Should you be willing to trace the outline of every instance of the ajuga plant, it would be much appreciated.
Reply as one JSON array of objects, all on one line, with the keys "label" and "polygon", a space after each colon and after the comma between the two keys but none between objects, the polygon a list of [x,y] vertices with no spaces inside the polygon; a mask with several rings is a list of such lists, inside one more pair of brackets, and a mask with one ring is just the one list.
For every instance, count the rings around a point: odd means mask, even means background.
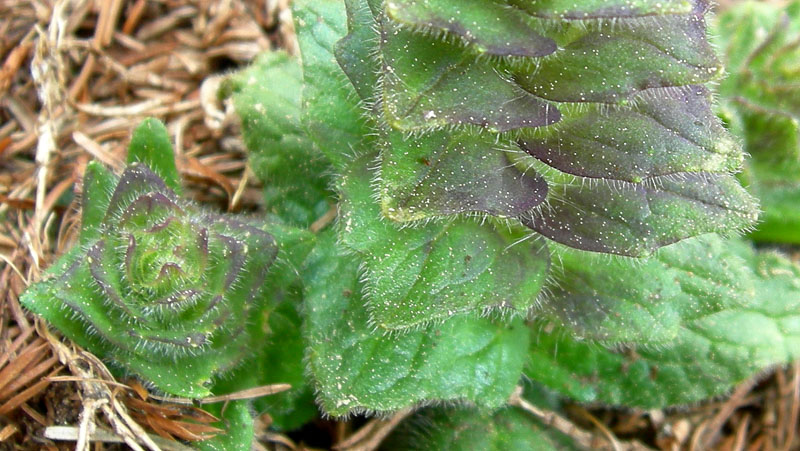
[{"label": "ajuga plant", "polygon": [[[82,219],[79,243],[49,268],[43,277],[22,296],[22,304],[45,318],[71,339],[107,360],[118,373],[137,376],[160,392],[190,398],[204,398],[238,381],[241,389],[259,382],[234,376],[244,364],[251,372],[265,353],[273,352],[265,338],[265,328],[281,326],[266,315],[280,315],[285,308],[275,308],[276,292],[284,292],[292,280],[281,280],[283,285],[270,289],[270,285],[297,249],[310,234],[283,229],[279,225],[207,211],[180,197],[181,187],[166,129],[159,121],[147,120],[133,134],[126,169],[119,177],[94,161],[88,165],[83,182]],[[250,420],[249,408],[243,404],[229,408],[227,419],[245,430]],[[291,344],[291,334],[285,334],[283,347]],[[226,443],[219,439],[206,445]],[[243,437],[249,442],[253,431]]]},{"label": "ajuga plant", "polygon": [[[708,83],[718,81],[724,71],[706,36],[707,2],[700,0],[539,1],[535,0],[296,0],[293,5],[301,58],[273,52],[228,79],[219,95],[233,100],[250,154],[250,165],[264,184],[264,226],[245,225],[246,220],[211,215],[176,197],[179,186],[171,159],[130,166],[119,180],[93,164],[86,180],[82,242],[26,294],[24,303],[80,342],[165,391],[195,397],[271,382],[290,382],[293,387],[285,396],[253,402],[253,413],[269,412],[276,428],[293,429],[316,415],[380,414],[411,407],[421,408],[390,441],[395,449],[570,447],[569,440],[507,404],[513,394],[558,411],[561,400],[639,408],[686,404],[719,395],[766,367],[796,358],[800,347],[800,268],[776,253],[759,253],[737,235],[754,227],[759,206],[737,180],[744,157],[740,144],[714,112]],[[246,407],[230,428],[228,447],[249,448]],[[146,189],[129,178],[156,179]],[[163,364],[175,370],[162,374],[151,366]]]},{"label": "ajuga plant", "polygon": [[760,198],[763,211],[758,229],[752,234],[752,238],[762,241],[800,243],[800,121],[800,87],[797,82],[800,75],[800,3],[792,2],[787,8],[764,2],[745,2],[721,15],[714,28],[730,74],[720,85],[720,115],[742,139],[749,156],[741,180]]},{"label": "ajuga plant", "polygon": [[302,58],[272,53],[232,78],[221,95],[233,97],[255,173],[264,181],[267,211],[306,226],[335,205],[339,212],[334,226],[322,231],[303,271],[307,373],[322,411],[334,416],[385,411],[455,400],[473,406],[465,411],[430,410],[411,420],[391,446],[410,445],[402,436],[416,424],[428,425],[411,447],[471,446],[447,431],[471,430],[489,444],[518,443],[541,439],[558,447],[559,437],[529,426],[534,422],[512,409],[499,410],[522,379],[540,389],[582,402],[645,408],[683,405],[718,395],[765,367],[798,357],[800,290],[798,267],[775,253],[757,253],[745,241],[732,237],[754,226],[758,208],[736,179],[744,158],[739,142],[715,115],[708,83],[719,81],[724,71],[706,37],[707,3],[700,1],[662,2],[411,1],[295,1],[294,14]]}]

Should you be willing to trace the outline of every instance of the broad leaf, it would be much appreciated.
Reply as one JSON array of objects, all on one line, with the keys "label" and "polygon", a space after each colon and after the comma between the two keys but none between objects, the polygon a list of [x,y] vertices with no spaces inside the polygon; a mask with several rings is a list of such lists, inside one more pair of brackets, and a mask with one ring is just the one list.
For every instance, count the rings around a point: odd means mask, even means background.
[{"label": "broad leaf", "polygon": [[387,329],[405,328],[447,318],[457,313],[495,309],[524,311],[533,306],[548,270],[549,258],[546,245],[535,238],[525,241],[527,234],[514,228],[467,219],[432,223],[405,228],[383,219],[380,210],[373,197],[367,159],[354,161],[352,170],[343,176],[340,191],[343,197],[340,214],[341,239],[344,245],[360,253],[365,262],[368,292],[367,303],[373,325]]},{"label": "broad leaf", "polygon": [[755,294],[752,268],[716,235],[708,235],[660,249],[652,258],[635,261],[623,258],[613,258],[600,254],[591,254],[567,248],[554,248],[556,262],[548,295],[543,303],[543,314],[578,337],[608,344],[629,343],[664,344],[676,339],[682,332],[685,320],[697,314],[708,314],[730,308],[737,308],[748,303]]},{"label": "broad leaf", "polygon": [[564,116],[556,129],[525,133],[519,142],[521,148],[550,166],[570,174],[599,179],[640,182],[647,178],[689,172],[734,172],[741,166],[743,156],[740,147],[709,108],[711,98],[707,89],[699,86],[691,86],[680,89],[654,89],[643,91],[624,104],[611,106],[594,104]]},{"label": "broad leaf", "polygon": [[685,0],[584,0],[577,4],[574,0],[551,0],[547,1],[525,0],[505,0],[508,4],[519,8],[537,17],[552,19],[581,20],[588,20],[600,18],[630,18],[646,16],[655,16],[673,14],[683,14],[691,12],[694,4],[698,1]]},{"label": "broad leaf", "polygon": [[323,155],[308,137],[301,123],[301,111],[302,73],[299,61],[292,59],[284,53],[276,52],[263,55],[251,67],[232,76],[226,89],[231,92],[236,110],[242,124],[242,131],[249,153],[249,160],[252,170],[265,185],[264,192],[267,210],[291,224],[306,227],[331,208],[327,199],[330,194],[327,188],[328,182],[323,176],[329,169],[329,165]]},{"label": "broad leaf", "polygon": [[691,237],[706,233],[746,228],[756,220],[757,203],[739,184],[736,179],[728,175],[696,173],[683,173],[677,176],[656,177],[641,183],[589,183],[579,179],[571,183],[551,188],[548,202],[522,220],[526,225],[551,239],[574,248],[598,252],[635,256],[647,256],[660,247]]},{"label": "broad leaf", "polygon": [[359,281],[360,260],[356,255],[343,253],[329,236],[315,250],[310,259],[305,277],[306,282],[308,356],[322,408],[331,415],[344,415],[351,412],[396,410],[417,403],[438,400],[466,400],[481,406],[493,408],[504,404],[518,380],[527,346],[527,330],[519,319],[506,323],[469,315],[456,316],[441,324],[429,325],[401,335],[387,335],[373,327],[363,306],[362,285]]},{"label": "broad leaf", "polygon": [[698,84],[717,78],[721,74],[722,68],[706,38],[705,15],[708,2],[702,0],[687,2],[694,4],[693,12],[676,15],[653,15],[645,20],[635,17],[627,19],[624,12],[617,18],[612,12],[604,20],[567,23],[567,29],[559,31],[555,38],[560,50],[542,59],[535,71],[514,72],[515,79],[525,90],[546,99],[562,102],[591,102],[614,103],[642,90],[654,88]]},{"label": "broad leaf", "polygon": [[[729,248],[737,253],[739,260],[708,254],[708,264],[732,267],[744,259],[752,270],[756,296],[744,305],[728,305],[721,311],[711,303],[685,309],[681,317],[681,331],[670,345],[632,346],[609,350],[595,344],[577,341],[559,328],[544,333],[539,329],[534,330],[530,358],[525,372],[527,376],[579,401],[647,408],[686,404],[725,393],[735,385],[771,365],[785,363],[800,356],[800,268],[776,253],[755,253],[746,243],[728,242]],[[685,274],[684,279],[714,277],[711,273]],[[691,297],[682,296],[675,299],[676,303],[691,302]],[[680,247],[669,252],[680,258]],[[638,265],[630,265],[629,271],[639,271]],[[595,266],[597,272],[609,270],[601,266]],[[705,281],[698,286],[711,287]]]},{"label": "broad leaf", "polygon": [[457,125],[474,125],[496,132],[500,132],[527,127],[540,127],[558,122],[560,114],[557,108],[519,87],[511,77],[489,64],[477,64],[474,56],[449,42],[404,29],[388,21],[384,21],[381,35],[383,110],[389,125],[401,130],[410,130]]},{"label": "broad leaf", "polygon": [[533,170],[523,172],[511,163],[508,156],[513,144],[508,142],[505,150],[493,135],[470,132],[435,131],[416,138],[407,138],[401,132],[387,131],[382,154],[381,177],[381,198],[384,215],[393,220],[403,222],[441,215],[482,212],[501,217],[512,217],[521,215],[542,203],[548,191],[546,181]]},{"label": "broad leaf", "polygon": [[525,13],[515,8],[510,8],[501,1],[493,1],[417,0],[400,0],[387,3],[386,12],[393,20],[416,27],[422,27],[434,34],[445,31],[454,34],[475,47],[476,51],[496,56],[540,57],[553,53],[556,49],[556,42],[543,36],[532,27]]}]

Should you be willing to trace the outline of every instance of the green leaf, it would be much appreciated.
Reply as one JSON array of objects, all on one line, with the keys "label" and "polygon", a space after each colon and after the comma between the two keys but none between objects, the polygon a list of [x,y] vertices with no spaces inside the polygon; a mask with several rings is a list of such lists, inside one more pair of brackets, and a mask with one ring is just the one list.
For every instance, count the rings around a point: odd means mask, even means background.
[{"label": "green leaf", "polygon": [[259,57],[253,65],[231,77],[229,86],[237,113],[241,119],[243,136],[249,151],[249,161],[254,173],[265,185],[264,192],[266,209],[290,224],[307,227],[328,211],[330,192],[327,188],[329,181],[324,176],[329,170],[329,165],[323,155],[308,137],[301,122],[302,114],[301,108],[302,72],[299,61],[281,52],[270,52]]},{"label": "green leaf", "polygon": [[724,100],[720,113],[741,137],[750,156],[741,179],[761,201],[763,211],[757,229],[750,235],[754,240],[791,243],[800,243],[800,213],[797,208],[800,197],[800,89],[796,82],[800,69],[800,50],[797,45],[800,34],[800,2],[793,2],[786,7],[758,2],[742,2],[725,11],[716,21],[715,33],[724,52],[729,75],[721,84],[719,90]]},{"label": "green leaf", "polygon": [[534,450],[538,451],[553,450],[578,449],[570,438],[543,425],[521,409],[510,407],[492,413],[486,413],[471,409],[459,408],[455,409],[433,408],[426,409],[405,420],[387,439],[383,444],[387,449],[402,450],[493,450],[497,451],[516,450]]},{"label": "green leaf", "polygon": [[372,177],[367,167],[369,158],[355,161],[351,171],[342,177],[340,219],[342,244],[361,254],[365,262],[368,289],[367,304],[372,324],[383,329],[400,329],[445,319],[457,313],[495,309],[525,311],[535,305],[536,298],[547,274],[549,259],[546,245],[523,231],[508,226],[463,219],[447,222],[438,222],[406,228],[382,219],[379,206],[374,202],[370,181]]},{"label": "green leaf", "polygon": [[366,0],[345,0],[347,15],[348,34],[336,43],[335,48],[336,59],[344,72],[348,77],[359,96],[363,101],[370,102],[374,100],[375,88],[379,83],[380,61],[376,56],[376,51],[379,46],[377,29],[376,14]]},{"label": "green leaf", "polygon": [[[579,401],[647,408],[687,404],[725,393],[738,383],[753,376],[766,367],[787,362],[800,356],[800,267],[775,253],[757,253],[746,244],[734,241],[726,244],[752,269],[756,296],[743,305],[727,305],[724,309],[714,308],[713,301],[698,309],[687,308],[682,315],[681,331],[671,344],[652,347],[635,345],[609,350],[594,344],[575,340],[558,328],[544,332],[534,331],[530,356],[525,372],[527,376]],[[741,264],[741,260],[707,254],[708,266],[717,265],[731,268]],[[664,251],[681,260],[683,243]],[[687,272],[683,278],[707,277],[713,282],[712,274],[693,274]],[[690,302],[691,297],[677,297],[676,303]],[[638,265],[630,265],[629,271],[638,271]],[[597,265],[598,272],[608,269]],[[710,286],[706,281],[698,286]]]},{"label": "green leaf", "polygon": [[[541,59],[536,70],[515,72],[515,79],[524,90],[545,99],[563,102],[591,102],[614,103],[643,90],[655,88],[699,84],[720,77],[722,67],[707,40],[704,17],[708,3],[702,0],[681,3],[695,4],[693,10],[685,14],[667,15],[653,14],[645,20],[638,17],[626,17],[624,10],[618,18],[610,7],[608,16],[600,20],[566,22],[567,28],[554,35],[559,45],[559,51]],[[572,14],[579,13],[580,7],[573,9]]]},{"label": "green leaf", "polygon": [[522,220],[528,227],[560,243],[583,250],[640,257],[649,255],[658,248],[691,237],[713,232],[742,229],[755,222],[757,215],[757,202],[742,188],[734,177],[728,175],[699,173],[682,173],[677,176],[656,177],[641,183],[587,183],[587,179],[578,179],[560,186],[552,186],[547,203]]},{"label": "green leaf", "polygon": [[128,151],[127,163],[131,165],[138,162],[144,164],[160,177],[169,188],[179,195],[182,193],[181,180],[175,164],[175,158],[167,129],[159,120],[152,118],[147,118],[134,131]]},{"label": "green leaf", "polygon": [[466,132],[434,131],[416,139],[408,139],[399,132],[389,131],[382,155],[381,176],[381,196],[383,213],[386,217],[399,222],[403,222],[445,215],[464,213],[484,212],[501,217],[520,216],[543,202],[548,189],[545,180],[533,170],[522,172],[509,161],[508,153],[514,151],[512,142],[506,143],[507,151],[492,135]]},{"label": "green leaf", "polygon": [[648,178],[688,172],[735,172],[741,167],[743,156],[740,146],[724,128],[709,107],[711,99],[710,91],[700,86],[691,86],[680,89],[651,89],[639,93],[623,104],[613,106],[593,104],[565,114],[557,127],[524,133],[519,141],[521,148],[548,165],[567,173],[591,178],[626,181],[636,183]]},{"label": "green leaf", "polygon": [[605,255],[588,253],[566,248],[554,248],[557,266],[554,270],[542,314],[568,330],[575,336],[608,344],[629,343],[664,344],[676,339],[682,331],[685,320],[698,313],[707,314],[747,304],[755,294],[752,269],[725,241],[714,235],[707,235],[660,249],[652,258],[634,261],[624,258],[610,258]]},{"label": "green leaf", "polygon": [[111,195],[89,195],[84,201],[99,203],[85,206],[93,220],[86,222],[91,240],[69,252],[46,272],[43,280],[31,286],[20,299],[23,305],[44,317],[69,337],[104,359],[116,368],[134,373],[167,393],[194,398],[208,396],[212,378],[231,369],[247,354],[249,333],[245,330],[249,317],[262,305],[266,289],[263,283],[279,249],[271,235],[242,219],[208,213],[180,198],[154,173],[142,163],[135,163],[122,174]]},{"label": "green leaf", "polygon": [[217,424],[211,425],[225,430],[225,432],[211,439],[195,443],[200,450],[227,451],[246,451],[250,450],[254,437],[254,422],[247,401],[235,401],[228,403],[224,403],[214,404],[204,408],[222,420]]},{"label": "green leaf", "polygon": [[306,284],[308,356],[311,370],[317,385],[320,405],[328,413],[336,416],[359,411],[391,411],[421,402],[439,400],[468,400],[480,406],[493,408],[504,404],[518,380],[527,342],[527,331],[520,319],[505,324],[472,316],[457,316],[442,324],[431,325],[400,335],[387,335],[373,329],[363,305],[362,285],[359,281],[359,260],[355,255],[343,253],[328,236],[312,253],[305,276]]},{"label": "green leaf", "polygon": [[627,18],[673,14],[685,14],[691,12],[695,4],[700,2],[685,0],[584,0],[577,4],[574,0],[551,0],[547,1],[515,0],[506,0],[507,3],[523,10],[536,17],[552,19],[583,20],[618,17]]},{"label": "green leaf", "polygon": [[93,161],[87,165],[84,176],[83,185],[81,227],[80,244],[85,245],[100,236],[102,221],[117,182],[117,177],[99,162]]},{"label": "green leaf", "polygon": [[409,131],[468,124],[485,128],[493,132],[501,132],[527,127],[542,127],[558,122],[560,118],[558,109],[534,95],[520,88],[510,75],[490,64],[476,64],[475,56],[446,41],[404,29],[389,21],[384,21],[381,36],[383,112],[389,125],[399,130]]},{"label": "green leaf", "polygon": [[450,0],[401,0],[389,2],[386,7],[387,15],[397,22],[421,28],[432,33],[443,32],[453,33],[466,42],[474,46],[476,51],[489,55],[502,56],[541,57],[556,52],[556,42],[543,36],[532,27],[525,13],[515,8],[511,8],[499,1],[469,2],[462,2]]},{"label": "green leaf", "polygon": [[334,54],[335,43],[346,35],[346,15],[344,5],[340,0],[298,0],[293,3],[293,8],[299,44],[302,54],[304,84],[302,92],[303,121],[311,139],[336,168],[343,168],[352,159],[354,151],[370,132],[357,94],[337,63]]}]

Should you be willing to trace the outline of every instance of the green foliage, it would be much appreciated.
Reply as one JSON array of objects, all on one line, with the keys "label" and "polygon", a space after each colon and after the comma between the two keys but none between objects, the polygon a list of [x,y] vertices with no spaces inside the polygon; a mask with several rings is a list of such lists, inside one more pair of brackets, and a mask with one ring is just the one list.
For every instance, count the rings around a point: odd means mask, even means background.
[{"label": "green foliage", "polygon": [[467,409],[453,409],[434,408],[421,411],[401,425],[386,441],[385,449],[408,450],[456,450],[477,449],[490,451],[521,450],[530,450],[541,451],[579,449],[569,438],[553,430],[549,430],[530,415],[516,408],[505,408],[492,413],[482,413]]},{"label": "green foliage", "polygon": [[302,128],[300,103],[302,87],[302,75],[299,63],[283,53],[268,53],[259,57],[253,65],[229,78],[225,90],[233,99],[236,110],[241,120],[245,143],[251,151],[249,162],[254,172],[264,184],[265,209],[287,222],[294,225],[306,227],[330,208],[328,200],[327,179],[321,176],[327,168],[327,163]]},{"label": "green foliage", "polygon": [[[318,413],[313,396],[324,414],[381,413],[432,403],[460,403],[463,409],[425,409],[409,419],[389,442],[397,448],[568,449],[572,444],[505,403],[523,377],[578,402],[652,408],[691,403],[723,393],[764,368],[800,357],[800,267],[777,254],[758,252],[742,240],[723,238],[753,226],[758,206],[739,180],[765,201],[766,217],[755,238],[793,241],[800,154],[792,77],[796,71],[796,24],[785,20],[764,38],[760,35],[780,17],[772,7],[746,5],[722,18],[718,26],[732,77],[720,85],[726,100],[716,117],[708,84],[717,80],[723,69],[706,37],[705,0],[487,1],[425,0],[297,0],[293,3],[301,57],[270,53],[227,80],[220,95],[231,98],[240,118],[252,169],[264,184],[266,221],[211,214],[180,198],[180,181],[163,124],[146,120],[132,138],[129,167],[119,178],[95,162],[86,169],[81,241],[23,296],[23,303],[84,346],[169,393],[196,398],[272,383],[290,383],[293,389],[273,397],[231,404],[223,415],[229,433],[203,445],[211,449],[248,448],[254,413],[269,413],[277,429],[297,429]],[[737,179],[745,155],[726,125],[739,134],[752,156]],[[339,211],[334,226],[325,225],[334,205]],[[790,17],[800,13],[800,2],[787,9]]]},{"label": "green foliage", "polygon": [[800,160],[800,88],[797,84],[800,67],[800,50],[797,45],[800,34],[800,2],[792,2],[785,9],[770,3],[749,1],[741,3],[722,14],[717,20],[716,29],[730,75],[721,83],[719,90],[723,101],[719,113],[741,137],[751,157],[741,178],[761,201],[763,210],[758,227],[751,235],[755,240],[791,243],[800,243]]},{"label": "green foliage", "polygon": [[213,376],[236,365],[246,353],[249,342],[245,327],[252,310],[263,301],[263,281],[279,249],[273,237],[261,228],[244,220],[208,213],[179,198],[164,180],[179,181],[174,163],[166,162],[172,155],[163,125],[147,120],[133,135],[130,160],[154,163],[162,178],[143,163],[132,163],[118,179],[95,163],[87,171],[82,245],[73,249],[50,268],[42,281],[32,286],[21,299],[25,306],[40,314],[74,340],[94,352],[139,375],[165,392],[188,397],[201,397],[210,394],[208,384]]},{"label": "green foliage", "polygon": [[316,381],[322,408],[331,415],[342,415],[354,411],[386,411],[399,409],[423,400],[470,400],[482,406],[495,408],[503,404],[518,380],[527,349],[527,330],[520,319],[507,324],[487,318],[460,316],[441,324],[433,324],[399,336],[375,334],[364,308],[358,270],[359,260],[355,256],[344,253],[329,236],[318,245],[308,264],[306,278],[308,285],[306,294],[310,367]]},{"label": "green foliage", "polygon": [[[565,327],[552,325],[532,329],[530,358],[525,371],[526,375],[578,401],[646,408],[654,408],[691,403],[725,393],[733,386],[767,367],[800,358],[800,267],[777,254],[755,252],[747,243],[736,241],[722,243],[717,238],[709,237],[700,241],[684,243],[662,250],[657,263],[644,265],[593,262],[592,279],[583,279],[584,291],[597,290],[598,299],[613,292],[602,285],[610,278],[627,273],[630,279],[658,277],[666,282],[673,277],[676,293],[669,297],[677,333],[671,341],[648,346],[634,342],[622,347],[607,349],[593,342],[576,340]],[[641,309],[652,309],[646,297],[639,296],[630,303],[640,302]],[[570,293],[567,287],[558,297]],[[633,309],[627,308],[622,311],[627,314]]]}]

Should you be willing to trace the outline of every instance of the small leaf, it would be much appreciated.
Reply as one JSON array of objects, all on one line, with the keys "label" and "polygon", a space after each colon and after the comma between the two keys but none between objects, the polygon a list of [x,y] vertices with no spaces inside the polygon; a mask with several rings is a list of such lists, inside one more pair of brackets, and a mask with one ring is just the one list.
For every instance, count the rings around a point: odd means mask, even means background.
[{"label": "small leaf", "polygon": [[158,119],[147,118],[134,131],[128,151],[127,164],[143,163],[162,179],[167,186],[176,193],[180,195],[182,191],[180,177],[175,164],[175,157],[167,129]]},{"label": "small leaf", "polygon": [[222,420],[219,424],[213,425],[225,430],[225,433],[219,434],[211,439],[192,443],[201,450],[225,451],[238,450],[250,450],[254,435],[254,422],[247,401],[232,401],[234,402],[213,404],[204,408]]},{"label": "small leaf", "polygon": [[465,408],[431,408],[423,410],[403,422],[387,439],[384,443],[387,449],[404,450],[491,450],[495,451],[518,450],[556,450],[579,449],[570,438],[541,424],[528,413],[513,407],[507,407],[493,413],[487,413]]},{"label": "small leaf", "polygon": [[346,15],[344,5],[340,0],[298,0],[293,3],[293,8],[299,44],[302,54],[304,84],[302,92],[303,121],[311,139],[328,159],[334,167],[340,168],[345,167],[352,158],[354,149],[371,131],[366,125],[358,95],[343,73],[334,56],[334,48],[337,41],[346,35]]},{"label": "small leaf", "polygon": [[167,393],[193,398],[208,396],[211,378],[236,366],[248,350],[247,318],[264,302],[264,281],[279,249],[271,235],[241,219],[207,213],[176,196],[163,180],[142,163],[135,163],[120,176],[112,195],[88,196],[85,201],[100,204],[84,206],[96,220],[87,222],[92,240],[68,253],[47,272],[43,280],[24,293],[20,300],[26,307],[43,316],[69,337],[109,362],[113,367],[134,373]]},{"label": "small leaf", "polygon": [[93,161],[87,165],[84,176],[83,185],[81,227],[80,244],[85,245],[97,238],[101,235],[101,225],[117,182],[117,177],[100,163]]},{"label": "small leaf", "polygon": [[329,236],[315,250],[310,259],[306,273],[307,331],[310,368],[316,382],[322,408],[331,415],[344,415],[351,412],[396,410],[416,403],[439,400],[466,400],[492,409],[505,403],[518,380],[527,340],[527,332],[521,320],[515,320],[507,325],[489,319],[470,316],[456,316],[441,324],[425,326],[401,335],[388,335],[374,331],[363,305],[362,286],[359,282],[359,260],[355,255],[343,253],[333,242],[333,237]]},{"label": "small leaf", "polygon": [[[683,310],[681,331],[671,344],[652,347],[634,346],[609,350],[591,343],[576,341],[559,328],[546,333],[534,331],[530,359],[524,373],[529,377],[581,402],[594,402],[631,407],[654,408],[691,403],[722,394],[766,367],[787,362],[800,356],[800,268],[781,256],[771,253],[756,253],[746,244],[734,241],[727,244],[753,270],[756,296],[744,305],[729,305],[720,310],[711,303],[697,310],[691,307]],[[709,254],[709,268],[714,264],[730,267],[741,264],[741,260]],[[680,259],[682,244],[666,251]],[[692,298],[678,297],[674,302],[681,303]],[[639,271],[638,265],[631,264],[628,271]],[[696,276],[704,278],[714,275],[701,273]],[[608,270],[601,266],[595,266],[598,272]]]},{"label": "small leaf", "polygon": [[388,329],[400,329],[445,319],[457,313],[493,309],[524,311],[533,306],[547,272],[549,261],[546,245],[535,238],[529,240],[524,230],[466,219],[460,219],[445,223],[438,222],[407,228],[382,219],[379,206],[374,202],[370,181],[372,177],[367,168],[369,159],[365,158],[354,162],[352,170],[344,176],[340,189],[343,198],[340,212],[341,238],[344,245],[360,253],[364,257],[368,290],[367,305],[374,325]]},{"label": "small leaf", "polygon": [[250,165],[257,177],[265,184],[264,193],[267,210],[292,225],[307,227],[330,209],[328,198],[331,194],[327,188],[329,181],[322,175],[329,171],[329,165],[324,156],[309,138],[301,122],[302,70],[298,61],[281,52],[270,52],[258,58],[252,66],[234,75],[229,81],[236,111],[242,121],[242,130],[249,153]]}]

